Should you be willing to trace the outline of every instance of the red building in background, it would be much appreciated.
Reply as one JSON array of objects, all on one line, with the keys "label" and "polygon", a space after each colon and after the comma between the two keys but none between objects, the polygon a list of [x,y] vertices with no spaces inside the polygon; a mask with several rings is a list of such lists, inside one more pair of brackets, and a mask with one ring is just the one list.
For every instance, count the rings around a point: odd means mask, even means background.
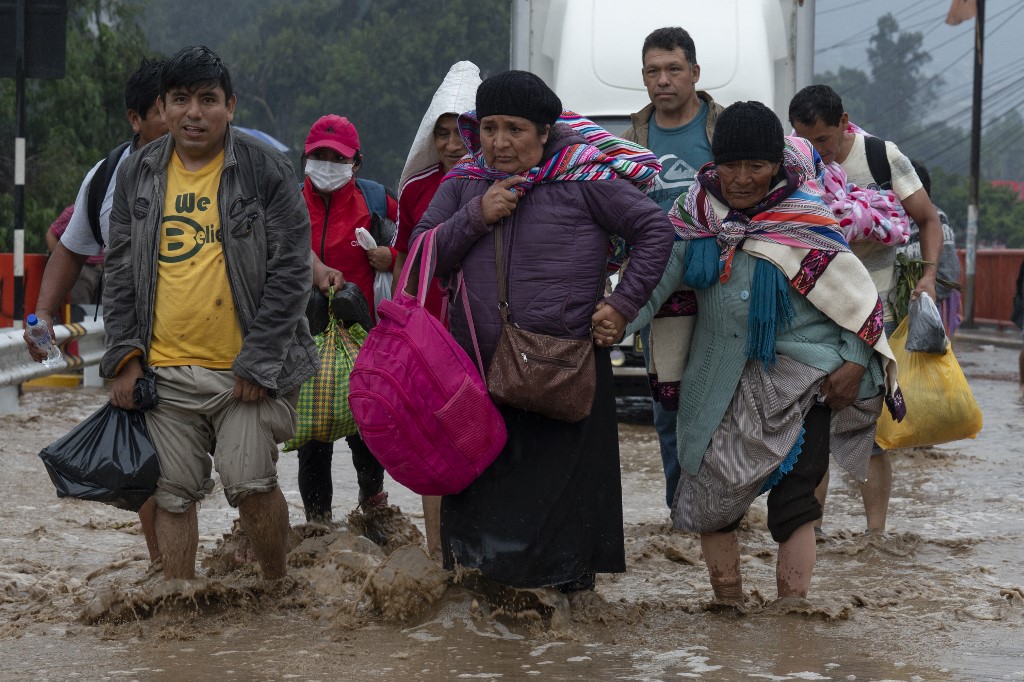
[{"label": "red building in background", "polygon": [[1024,182],[1005,180],[993,180],[991,183],[993,187],[1007,187],[1013,190],[1017,195],[1019,200],[1024,201]]}]

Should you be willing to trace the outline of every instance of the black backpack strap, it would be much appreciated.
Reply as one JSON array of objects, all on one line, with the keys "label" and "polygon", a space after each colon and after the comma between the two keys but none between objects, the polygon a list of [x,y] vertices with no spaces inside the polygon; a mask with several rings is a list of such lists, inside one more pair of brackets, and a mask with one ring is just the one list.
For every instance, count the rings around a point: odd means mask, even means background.
[{"label": "black backpack strap", "polygon": [[104,197],[116,170],[118,161],[126,148],[130,145],[132,141],[128,141],[113,149],[97,168],[91,180],[88,192],[88,201],[87,206],[89,223],[95,240],[101,247],[105,247],[101,232],[99,218]]},{"label": "black backpack strap", "polygon": [[891,189],[891,169],[887,155],[885,141],[880,138],[865,135],[864,139],[867,161],[871,175],[880,189],[887,190]]}]

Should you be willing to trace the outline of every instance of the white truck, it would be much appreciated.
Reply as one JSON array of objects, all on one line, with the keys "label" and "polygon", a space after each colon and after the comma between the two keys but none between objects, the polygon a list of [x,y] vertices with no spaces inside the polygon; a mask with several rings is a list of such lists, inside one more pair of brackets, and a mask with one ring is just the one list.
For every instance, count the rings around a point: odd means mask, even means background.
[{"label": "white truck", "polygon": [[629,126],[629,115],[650,103],[642,79],[641,50],[645,36],[658,27],[681,26],[693,37],[702,74],[697,88],[708,92],[724,106],[738,100],[759,100],[770,106],[785,124],[790,99],[800,87],[810,84],[813,76],[814,0],[572,0],[512,0],[511,68],[535,72],[559,95],[565,107],[589,117],[616,134]]},{"label": "white truck", "polygon": [[[814,0],[540,0],[512,0],[511,68],[530,71],[541,77],[560,97],[564,107],[585,115],[616,135],[630,126],[629,115],[645,107],[650,101],[642,79],[642,45],[647,34],[661,26],[682,26],[694,40],[701,72],[697,88],[708,91],[722,106],[741,100],[759,100],[772,108],[788,131],[788,103],[797,90],[812,82],[814,45]],[[612,354],[619,395],[649,395],[639,342],[628,336]]]}]

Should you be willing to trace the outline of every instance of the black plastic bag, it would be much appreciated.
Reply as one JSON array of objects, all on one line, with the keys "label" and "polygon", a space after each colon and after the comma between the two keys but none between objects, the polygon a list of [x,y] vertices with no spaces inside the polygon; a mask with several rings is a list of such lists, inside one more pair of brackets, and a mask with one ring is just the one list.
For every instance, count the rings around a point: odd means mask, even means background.
[{"label": "black plastic bag", "polygon": [[137,511],[154,492],[159,474],[159,466],[156,451],[150,440],[143,411],[119,409],[108,403],[61,438],[40,451],[39,455],[45,465],[59,497],[69,497],[106,503],[121,509]]},{"label": "black plastic bag", "polygon": [[137,378],[133,391],[133,399],[137,407],[137,409],[144,412],[157,406],[159,399],[156,387],[156,374],[152,368],[146,366],[142,377]]}]

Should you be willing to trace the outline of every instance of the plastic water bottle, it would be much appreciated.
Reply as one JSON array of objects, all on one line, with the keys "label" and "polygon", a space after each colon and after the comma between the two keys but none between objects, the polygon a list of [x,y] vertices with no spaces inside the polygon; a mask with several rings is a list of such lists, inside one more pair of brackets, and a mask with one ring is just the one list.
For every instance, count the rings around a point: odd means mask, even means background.
[{"label": "plastic water bottle", "polygon": [[26,319],[28,333],[33,342],[40,348],[47,351],[48,355],[42,362],[43,366],[49,368],[59,367],[64,359],[59,348],[51,342],[48,326],[33,314],[29,314]]}]

